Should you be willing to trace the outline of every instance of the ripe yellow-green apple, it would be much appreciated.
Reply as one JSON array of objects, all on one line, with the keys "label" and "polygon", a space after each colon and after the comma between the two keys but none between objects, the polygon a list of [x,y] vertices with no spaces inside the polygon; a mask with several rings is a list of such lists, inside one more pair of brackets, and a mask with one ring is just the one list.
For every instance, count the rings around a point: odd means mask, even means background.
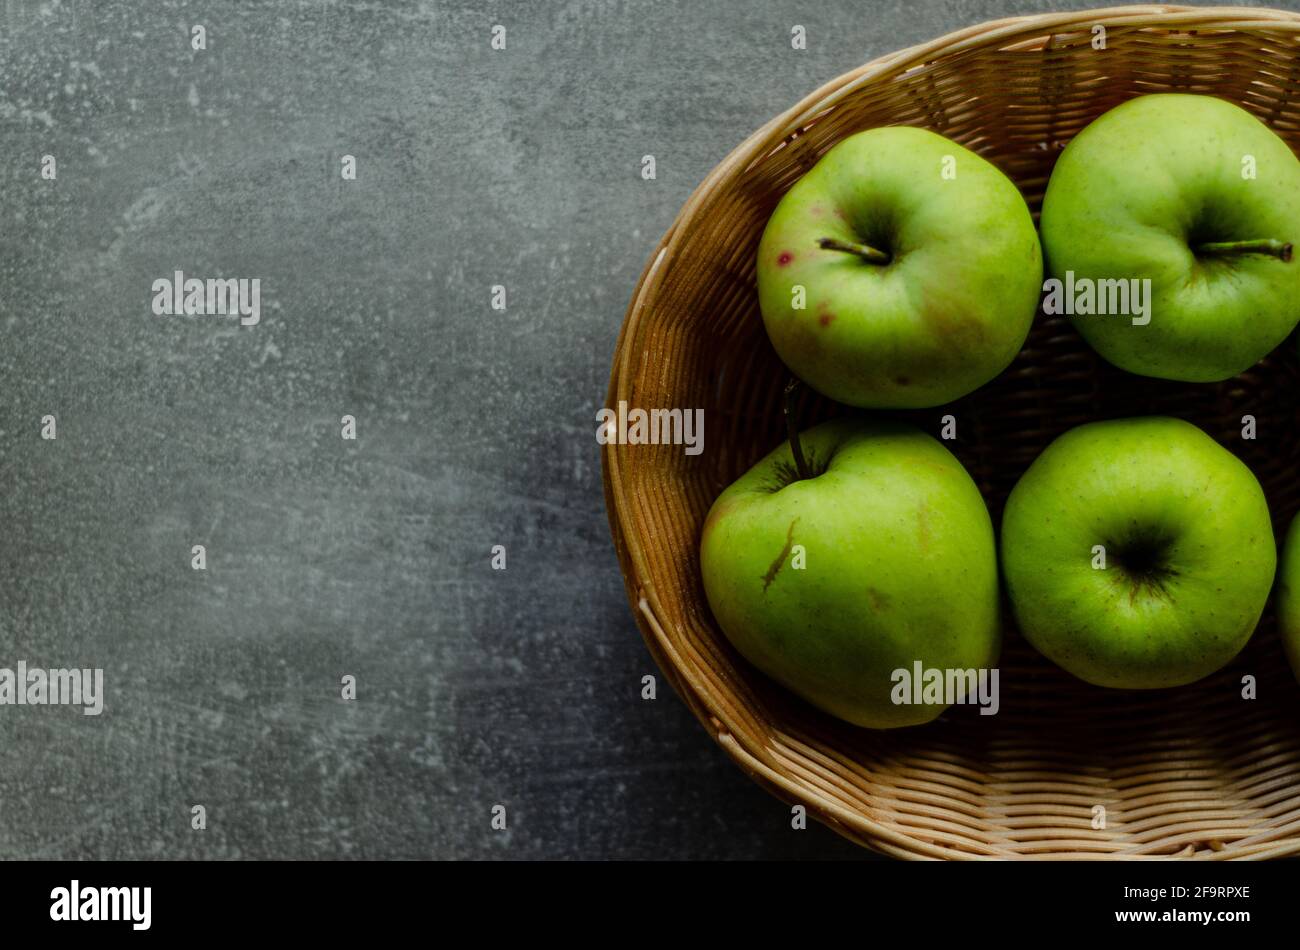
[{"label": "ripe yellow-green apple", "polygon": [[1300,515],[1291,522],[1284,543],[1278,571],[1277,604],[1278,623],[1285,650],[1294,674],[1300,680]]},{"label": "ripe yellow-green apple", "polygon": [[1094,685],[1119,688],[1160,688],[1191,683],[1223,667],[1242,649],[1256,627],[1272,584],[1277,559],[1268,506],[1260,485],[1246,465],[1195,426],[1176,418],[1153,416],[1090,423],[1068,431],[1051,443],[1026,471],[1010,494],[1002,519],[1001,548],[1003,574],[1014,614],[1024,636],[1036,649],[1067,671]]},{"label": "ripe yellow-green apple", "polygon": [[886,127],[855,134],[836,145],[784,195],[767,224],[758,249],[757,274],[760,307],[766,331],[779,356],[800,379],[830,398],[858,407],[917,408],[944,404],[980,387],[1006,368],[1022,347],[1036,311],[1042,288],[1042,254],[1030,213],[1017,187],[990,162],[938,134],[912,127]]},{"label": "ripe yellow-green apple", "polygon": [[925,723],[940,715],[944,704],[893,702],[895,670],[934,669],[986,670],[995,663],[1000,643],[999,600],[995,543],[990,516],[978,489],[960,463],[937,440],[912,427],[896,423],[837,420],[816,426],[770,453],[717,498],[703,526],[700,564],[707,598],[719,626],[737,650],[757,668],[823,710],[856,725],[883,728]]},{"label": "ripe yellow-green apple", "polygon": [[[1145,376],[1195,382],[1226,380],[1250,367],[1283,341],[1300,320],[1300,264],[1292,262],[1292,246],[1300,235],[1300,163],[1285,142],[1253,115],[1223,99],[1189,94],[1162,94],[1134,98],[1097,118],[1069,143],[1055,165],[1043,202],[1040,225],[1050,276],[1096,296],[1086,307],[1093,313],[1072,315],[1073,324],[1099,355],[1122,369]],[[1141,317],[1099,312],[1102,296],[1125,309],[1121,295],[1145,289],[1147,312]]]}]

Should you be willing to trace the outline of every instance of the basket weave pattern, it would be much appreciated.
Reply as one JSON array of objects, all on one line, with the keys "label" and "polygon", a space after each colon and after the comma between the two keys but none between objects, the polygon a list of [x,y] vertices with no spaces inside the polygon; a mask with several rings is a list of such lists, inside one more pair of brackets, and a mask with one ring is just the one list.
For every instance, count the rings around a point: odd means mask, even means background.
[{"label": "basket weave pattern", "polygon": [[[617,346],[607,403],[647,408],[705,408],[705,453],[686,457],[681,446],[609,445],[603,450],[605,493],[615,543],[639,626],[657,663],[725,751],[760,783],[861,844],[903,858],[1257,859],[1300,853],[1300,693],[1281,650],[1271,604],[1248,648],[1228,668],[1190,687],[1147,692],[1105,691],[1074,679],[1034,652],[1008,623],[1000,669],[1001,710],[991,718],[959,706],[925,727],[882,732],[858,729],[820,713],[763,677],[734,652],[712,620],[699,577],[698,534],[713,498],[782,439],[781,390],[789,376],[766,339],[757,307],[754,258],[761,230],[780,197],[838,141],[865,128],[903,124],[927,127],[987,157],[1018,183],[1036,216],[1053,162],[1069,139],[1101,113],[1138,94],[1173,91],[1212,94],[1246,107],[1300,152],[1300,16],[1269,10],[1145,6],[1017,18],[984,24],[880,59],[836,79],[760,129],[717,166],[690,198],[650,259],[630,305]],[[1051,438],[1087,420],[1165,412],[1197,423],[1247,462],[1266,490],[1279,537],[1300,504],[1300,378],[1294,338],[1246,374],[1221,384],[1191,385],[1131,377],[1101,362],[1063,318],[1039,314],[1023,352],[999,379],[950,407],[894,414],[936,434],[946,412],[957,417],[956,453],[985,494],[996,526],[1009,489]],[[804,426],[845,410],[809,393],[798,408]],[[1242,440],[1242,415],[1257,418],[1258,439]],[[1241,698],[1246,674],[1257,679],[1257,699]],[[1105,50],[1092,47],[1096,24],[1106,27]]]}]

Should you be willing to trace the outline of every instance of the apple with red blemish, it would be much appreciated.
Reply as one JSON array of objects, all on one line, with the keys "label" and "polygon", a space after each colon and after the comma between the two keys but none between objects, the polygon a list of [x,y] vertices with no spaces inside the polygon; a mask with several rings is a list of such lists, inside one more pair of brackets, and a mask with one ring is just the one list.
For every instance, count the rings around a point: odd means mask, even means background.
[{"label": "apple with red blemish", "polygon": [[915,127],[886,127],[853,135],[832,148],[782,199],[768,223],[759,245],[757,268],[759,300],[765,328],[779,356],[796,375],[824,395],[853,406],[872,408],[921,408],[947,403],[985,384],[1008,366],[1025,342],[1042,289],[1042,256],[1032,217],[1017,187],[991,163],[944,137]]},{"label": "apple with red blemish", "polygon": [[930,722],[947,707],[937,702],[898,702],[897,670],[911,671],[918,661],[929,670],[989,670],[997,660],[1000,641],[998,573],[992,522],[979,491],[957,459],[936,439],[912,427],[896,423],[840,419],[819,425],[777,448],[719,496],[706,518],[701,543],[701,569],[707,600],[722,631],[741,654],[757,668],[823,710],[858,726],[888,728]]}]

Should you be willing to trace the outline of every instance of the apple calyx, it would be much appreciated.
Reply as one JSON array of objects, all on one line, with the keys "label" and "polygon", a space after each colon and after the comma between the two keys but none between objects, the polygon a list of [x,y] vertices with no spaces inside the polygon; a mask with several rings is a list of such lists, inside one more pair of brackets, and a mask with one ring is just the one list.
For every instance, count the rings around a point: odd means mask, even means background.
[{"label": "apple calyx", "polygon": [[1125,543],[1114,543],[1110,546],[1116,566],[1132,586],[1130,599],[1143,590],[1150,595],[1167,596],[1166,582],[1176,577],[1179,572],[1171,566],[1168,559],[1170,550],[1174,542],[1172,537],[1160,534],[1148,534],[1129,538]]},{"label": "apple calyx", "polygon": [[798,431],[792,410],[793,395],[800,385],[800,381],[793,377],[784,389],[784,411],[787,427],[788,437],[795,463],[798,479],[805,479],[810,478],[811,474],[803,454]]},{"label": "apple calyx", "polygon": [[818,243],[821,249],[839,251],[856,255],[868,263],[884,265],[891,262],[892,256],[885,252],[865,244],[846,241],[835,238],[821,238]]},{"label": "apple calyx", "polygon": [[1232,256],[1240,254],[1266,254],[1276,257],[1284,262],[1290,262],[1293,255],[1293,244],[1274,239],[1261,239],[1202,243],[1194,247],[1194,252],[1199,256]]}]

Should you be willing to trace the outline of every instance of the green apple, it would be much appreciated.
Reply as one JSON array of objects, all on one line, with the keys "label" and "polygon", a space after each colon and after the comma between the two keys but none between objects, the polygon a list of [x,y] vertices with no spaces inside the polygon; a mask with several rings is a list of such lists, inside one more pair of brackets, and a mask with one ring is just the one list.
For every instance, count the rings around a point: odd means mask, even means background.
[{"label": "green apple", "polygon": [[740,653],[762,671],[823,710],[856,725],[884,728],[929,722],[945,709],[943,702],[894,702],[895,671],[912,671],[919,661],[925,670],[989,670],[997,658],[1000,636],[996,549],[990,516],[978,489],[959,462],[934,438],[903,424],[837,420],[817,426],[796,439],[806,464],[800,466],[790,443],[773,451],[719,496],[707,516],[701,540],[701,566],[706,596],[719,626]]},{"label": "green apple", "polygon": [[1142,417],[1085,424],[1058,437],[1032,464],[1010,493],[1002,521],[1001,550],[1005,583],[1021,632],[1041,653],[1069,672],[1094,685],[1121,688],[1176,687],[1199,679],[1226,665],[1250,639],[1265,605],[1274,575],[1276,555],[1268,506],[1261,487],[1246,465],[1195,426],[1170,417]]},{"label": "green apple", "polygon": [[1286,653],[1294,673],[1300,680],[1300,515],[1291,522],[1284,542],[1281,561],[1278,572],[1277,607],[1279,627]]},{"label": "green apple", "polygon": [[[1244,372],[1284,340],[1300,320],[1300,265],[1292,262],[1292,245],[1300,235],[1300,163],[1285,142],[1250,113],[1216,97],[1162,93],[1133,99],[1107,112],[1080,132],[1063,151],[1052,173],[1042,206],[1041,231],[1051,278],[1080,288],[1066,302],[1087,292],[1096,296],[1070,319],[1098,354],[1122,369],[1145,376],[1193,382],[1219,381]],[[1118,297],[1120,293],[1145,296],[1141,318]]]},{"label": "green apple", "polygon": [[779,356],[798,377],[828,397],[858,407],[927,408],[954,400],[989,381],[1008,366],[1025,342],[1043,287],[1041,251],[1030,213],[1017,187],[989,162],[952,141],[917,127],[886,127],[855,134],[833,147],[780,201],[761,238],[757,262],[759,301],[766,330]]}]

